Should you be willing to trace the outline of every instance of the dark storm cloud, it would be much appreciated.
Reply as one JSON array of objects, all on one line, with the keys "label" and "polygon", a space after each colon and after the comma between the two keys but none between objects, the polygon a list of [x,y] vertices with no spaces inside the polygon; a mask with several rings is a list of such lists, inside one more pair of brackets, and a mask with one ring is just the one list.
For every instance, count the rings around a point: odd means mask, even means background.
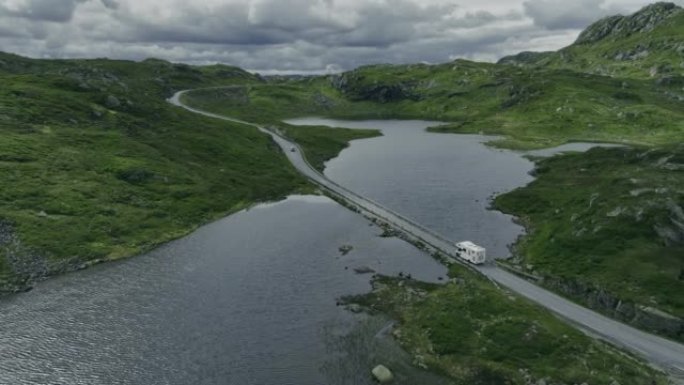
[{"label": "dark storm cloud", "polygon": [[[11,0],[0,0],[0,49],[36,57],[106,57],[130,59],[153,57],[196,64],[220,62],[257,70],[320,72],[347,69],[370,63],[444,62],[459,57],[481,60],[491,60],[523,50],[541,50],[556,49],[573,41],[581,28],[614,9],[617,0],[562,0],[277,0]],[[624,10],[633,11],[649,0],[620,0],[632,4]]]},{"label": "dark storm cloud", "polygon": [[219,44],[264,45],[279,44],[301,40],[314,43],[336,46],[386,46],[420,37],[426,33],[417,30],[419,26],[426,23],[439,24],[442,16],[449,12],[454,6],[420,6],[409,0],[392,0],[388,2],[362,4],[353,14],[335,15],[334,2],[309,0],[275,1],[257,1],[248,6],[238,3],[226,4],[213,8],[210,13],[196,8],[190,8],[161,23],[138,14],[131,10],[118,15],[119,20],[131,28],[126,39],[186,43],[185,42]]},{"label": "dark storm cloud", "polygon": [[10,16],[24,18],[39,21],[68,22],[71,18],[78,4],[88,0],[28,0],[16,7],[10,7],[0,3],[0,17],[7,15]]},{"label": "dark storm cloud", "polygon": [[106,8],[114,10],[118,9],[119,5],[117,1],[115,0],[101,0],[103,4]]}]

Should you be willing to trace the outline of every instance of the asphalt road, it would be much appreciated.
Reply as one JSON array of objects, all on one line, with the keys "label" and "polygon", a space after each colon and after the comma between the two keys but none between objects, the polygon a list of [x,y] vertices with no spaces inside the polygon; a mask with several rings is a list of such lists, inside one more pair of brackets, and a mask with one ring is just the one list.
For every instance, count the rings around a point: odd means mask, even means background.
[{"label": "asphalt road", "polygon": [[[491,265],[477,267],[469,265],[498,284],[541,305],[591,335],[626,349],[642,357],[656,366],[665,370],[679,382],[684,383],[684,345],[647,333],[601,315],[531,283],[513,274]],[[191,108],[181,103],[180,97],[185,91],[181,91],[169,99],[170,103],[202,115],[223,120],[252,126],[271,136],[283,150],[289,160],[298,171],[313,182],[368,214],[382,220],[403,231],[415,240],[418,240],[447,255],[454,254],[454,245],[438,234],[390,210],[339,185],[314,169],[307,161],[298,145],[273,132],[255,124]]]}]

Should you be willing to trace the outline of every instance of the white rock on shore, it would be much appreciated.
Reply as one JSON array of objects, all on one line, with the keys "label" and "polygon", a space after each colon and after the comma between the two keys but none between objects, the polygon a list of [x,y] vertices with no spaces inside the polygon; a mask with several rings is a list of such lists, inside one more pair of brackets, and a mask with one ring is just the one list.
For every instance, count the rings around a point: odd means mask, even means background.
[{"label": "white rock on shore", "polygon": [[386,367],[382,365],[377,365],[372,371],[372,373],[376,380],[382,384],[385,384],[391,382],[394,378],[394,377],[391,371]]}]

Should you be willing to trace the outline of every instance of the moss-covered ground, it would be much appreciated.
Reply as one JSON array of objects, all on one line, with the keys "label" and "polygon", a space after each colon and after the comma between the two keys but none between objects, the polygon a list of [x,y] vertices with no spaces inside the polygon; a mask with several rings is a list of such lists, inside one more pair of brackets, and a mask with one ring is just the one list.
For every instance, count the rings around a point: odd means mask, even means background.
[{"label": "moss-covered ground", "polygon": [[[529,185],[498,197],[494,203],[496,208],[520,217],[527,228],[528,235],[518,244],[516,250],[518,267],[529,273],[567,281],[567,292],[586,305],[589,299],[584,291],[605,292],[602,311],[611,311],[620,301],[659,309],[684,319],[684,211],[684,149],[681,145],[656,149],[640,148],[595,148],[584,154],[571,154],[539,160],[535,174],[538,178]],[[667,333],[670,338],[684,339],[684,330],[676,329]],[[572,293],[572,286],[583,288]]]},{"label": "moss-covered ground", "polygon": [[350,141],[375,137],[381,135],[379,131],[375,130],[364,130],[341,128],[336,128],[324,126],[296,126],[284,124],[280,124],[276,127],[280,132],[300,145],[304,151],[305,155],[312,166],[319,171],[323,171],[325,167],[325,162],[335,157],[344,149],[348,147]]},{"label": "moss-covered ground", "polygon": [[374,291],[370,294],[346,299],[346,301],[363,305],[372,311],[379,311],[389,314],[399,322],[393,333],[404,347],[413,355],[415,364],[426,367],[450,377],[458,384],[524,384],[535,383],[572,384],[667,384],[663,376],[624,353],[590,338],[549,313],[519,297],[504,291],[460,268],[454,267],[451,272],[452,281],[445,285],[436,285],[401,279],[381,277],[374,282]]},{"label": "moss-covered ground", "polygon": [[190,87],[258,81],[240,69],[220,66],[201,69],[152,60],[139,63],[103,60],[83,61],[43,61],[3,55],[0,67],[0,174],[0,219],[2,231],[0,246],[0,283],[20,283],[98,260],[109,260],[130,256],[187,233],[199,225],[260,201],[279,199],[294,191],[308,191],[312,188],[291,166],[271,139],[252,128],[202,117],[171,106],[163,100],[175,90]]}]

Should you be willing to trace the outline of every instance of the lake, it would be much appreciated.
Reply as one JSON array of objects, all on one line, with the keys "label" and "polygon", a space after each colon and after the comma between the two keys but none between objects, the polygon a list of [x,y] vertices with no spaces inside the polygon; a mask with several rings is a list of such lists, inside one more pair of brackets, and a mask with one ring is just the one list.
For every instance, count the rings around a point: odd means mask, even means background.
[{"label": "lake", "polygon": [[[0,384],[174,384],[311,384],[371,384],[369,369],[381,362],[396,370],[397,384],[442,383],[440,378],[411,367],[410,358],[385,334],[389,320],[352,314],[336,304],[341,296],[369,292],[371,274],[357,274],[353,269],[366,268],[388,275],[410,272],[415,279],[440,283],[447,269],[400,239],[379,237],[382,231],[360,216],[321,196],[294,196],[280,202],[262,204],[203,227],[192,234],[142,256],[50,279],[29,292],[0,300]],[[487,247],[490,254],[502,258],[523,230],[510,217],[487,209],[491,195],[530,183],[533,164],[518,153],[490,148],[482,144],[491,138],[474,135],[429,134],[424,129],[435,122],[407,121],[379,121],[347,122],[304,118],[293,123],[382,129],[383,137],[357,141],[328,163],[325,174],[339,184],[379,202],[456,241],[468,239]],[[346,256],[339,249],[346,245],[354,247]]]}]

